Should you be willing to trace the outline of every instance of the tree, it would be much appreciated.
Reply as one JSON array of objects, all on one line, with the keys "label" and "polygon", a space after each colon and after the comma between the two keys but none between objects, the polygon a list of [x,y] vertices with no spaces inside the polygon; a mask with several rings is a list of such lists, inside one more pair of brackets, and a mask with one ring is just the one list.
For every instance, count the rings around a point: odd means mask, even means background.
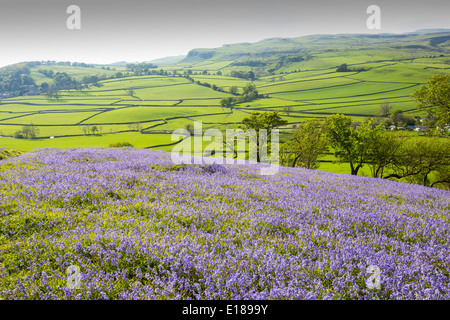
[{"label": "tree", "polygon": [[134,96],[135,91],[134,90],[133,88],[130,88],[125,90],[126,94],[130,96]]},{"label": "tree", "polygon": [[368,162],[370,165],[373,177],[378,178],[383,178],[384,171],[395,162],[400,153],[400,150],[405,140],[405,138],[401,136],[394,132],[386,131],[382,130],[383,124],[379,124],[379,130],[376,130],[371,137],[370,147],[369,152],[368,158]]},{"label": "tree", "polygon": [[194,127],[192,123],[188,123],[185,125],[185,129],[189,132],[191,136],[194,135]]},{"label": "tree", "polygon": [[129,130],[134,130],[140,132],[142,131],[142,124],[138,122],[134,122],[136,123],[129,124],[128,127],[131,129]]},{"label": "tree", "polygon": [[41,93],[47,93],[49,88],[49,84],[47,82],[43,82],[40,86],[40,89]]},{"label": "tree", "polygon": [[48,100],[50,100],[54,99],[59,100],[60,98],[59,92],[59,88],[58,87],[54,85],[50,85],[48,88],[47,92],[47,96]]},{"label": "tree", "polygon": [[336,72],[347,72],[349,71],[348,67],[346,63],[345,63],[341,65],[337,68]]},{"label": "tree", "polygon": [[39,128],[38,128],[31,123],[29,126],[23,126],[21,131],[23,138],[28,139],[35,139],[39,133]]},{"label": "tree", "polygon": [[[425,186],[430,185],[435,185],[439,183],[448,183],[447,178],[446,171],[450,165],[450,140],[435,136],[434,137],[410,138],[402,145],[400,153],[395,159],[391,167],[391,173],[383,177],[387,179],[393,178],[402,179],[406,178],[410,182],[420,183]],[[437,178],[430,184],[429,177],[432,172],[438,172]]]},{"label": "tree", "polygon": [[355,129],[351,127],[352,122],[351,118],[340,114],[336,114],[328,118],[326,122],[326,133],[329,139],[331,145],[335,150],[335,154],[341,162],[349,162],[352,175],[357,175],[359,170],[368,160],[371,137],[373,134],[374,130],[372,130],[372,120],[368,120]]},{"label": "tree", "polygon": [[256,134],[257,154],[257,161],[260,162],[260,146],[267,141],[260,141],[260,130],[262,129],[266,130],[267,134],[267,139],[270,139],[273,129],[286,125],[289,122],[281,118],[278,111],[271,112],[266,112],[262,113],[256,112],[252,112],[250,116],[246,117],[242,120],[243,126],[240,126],[241,129],[245,130],[254,129]]},{"label": "tree", "polygon": [[236,86],[232,86],[229,88],[229,92],[232,94],[237,94],[238,90],[238,87]]},{"label": "tree", "polygon": [[392,112],[391,116],[392,122],[393,122],[395,126],[404,126],[413,125],[415,124],[415,120],[413,116],[411,115],[405,115],[402,110],[398,109],[393,112]]},{"label": "tree", "polygon": [[67,73],[63,72],[58,72],[54,75],[53,80],[55,84],[58,89],[70,89],[75,83],[75,82]]},{"label": "tree", "polygon": [[90,134],[91,128],[90,130],[90,125],[86,125],[82,127],[82,129],[85,135],[86,135]]},{"label": "tree", "polygon": [[389,102],[385,102],[380,105],[380,113],[381,113],[383,117],[388,117],[390,114],[391,110],[393,107]]},{"label": "tree", "polygon": [[256,91],[256,87],[251,83],[248,83],[243,89],[243,94],[249,94]]},{"label": "tree", "polygon": [[426,109],[429,117],[436,117],[436,125],[443,128],[448,124],[450,124],[450,74],[435,74],[428,79],[427,84],[423,85],[420,89],[416,89],[412,95],[418,106],[419,110]]},{"label": "tree", "polygon": [[308,120],[299,125],[294,132],[293,139],[284,144],[282,149],[286,153],[292,154],[292,157],[285,157],[289,159],[286,164],[293,167],[297,165],[309,169],[316,169],[318,166],[318,159],[321,154],[327,150],[327,140],[324,133],[324,126],[317,120]]},{"label": "tree", "polygon": [[292,111],[292,106],[284,106],[283,108],[283,112],[287,115],[285,116],[289,116],[291,111]]},{"label": "tree", "polygon": [[430,187],[435,187],[436,185],[440,185],[443,189],[450,190],[450,166],[448,165],[446,166],[441,166],[436,170],[435,175],[435,179],[430,185]]},{"label": "tree", "polygon": [[98,133],[99,130],[97,126],[95,125],[91,127],[91,130],[92,134],[96,135],[94,134]]},{"label": "tree", "polygon": [[232,97],[225,97],[220,100],[220,103],[222,107],[231,107],[234,102],[234,98]]},{"label": "tree", "polygon": [[19,139],[23,139],[24,137],[23,131],[19,130],[17,130],[14,134],[14,138]]}]

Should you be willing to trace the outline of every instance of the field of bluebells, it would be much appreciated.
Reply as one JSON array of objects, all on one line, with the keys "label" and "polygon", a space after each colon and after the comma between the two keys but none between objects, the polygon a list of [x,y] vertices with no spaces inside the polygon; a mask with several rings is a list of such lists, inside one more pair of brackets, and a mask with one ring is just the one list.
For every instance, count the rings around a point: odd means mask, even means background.
[{"label": "field of bluebells", "polygon": [[[173,165],[169,153],[130,149],[86,148],[72,150],[44,149],[0,161],[0,299],[450,299],[450,236],[449,232],[450,192],[403,183],[302,169],[281,168],[277,175],[262,176],[257,165]],[[366,283],[370,275],[367,268],[372,265],[380,267],[381,288],[370,289]],[[71,265],[80,267],[80,288],[70,288],[66,269]]]}]

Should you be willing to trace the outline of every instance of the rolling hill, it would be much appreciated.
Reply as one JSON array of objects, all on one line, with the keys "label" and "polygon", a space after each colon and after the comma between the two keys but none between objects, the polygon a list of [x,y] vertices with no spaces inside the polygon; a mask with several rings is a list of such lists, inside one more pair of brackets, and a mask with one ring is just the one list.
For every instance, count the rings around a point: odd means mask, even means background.
[{"label": "rolling hill", "polygon": [[[254,43],[233,44],[214,49],[194,49],[181,61],[150,69],[138,66],[91,66],[83,64],[57,63],[29,64],[27,76],[39,87],[46,81],[51,86],[56,80],[47,74],[65,74],[72,79],[71,86],[77,89],[60,90],[58,99],[50,99],[45,95],[23,95],[1,99],[0,108],[0,143],[3,147],[30,150],[45,147],[106,146],[113,142],[128,141],[138,147],[156,147],[167,150],[172,131],[185,126],[195,120],[204,121],[204,128],[235,128],[245,116],[254,111],[280,110],[289,124],[284,130],[288,132],[292,126],[310,118],[323,118],[336,113],[351,115],[355,121],[380,114],[380,103],[389,102],[406,113],[419,114],[410,94],[426,82],[429,76],[436,73],[448,73],[450,69],[450,32],[366,35],[362,34],[327,35],[314,35],[297,38],[273,38]],[[239,93],[249,83],[255,85],[259,93],[266,95],[253,101],[236,105],[232,108],[222,108],[220,99],[233,96],[227,91],[236,85]],[[37,140],[13,139],[26,126],[38,129]],[[337,72],[337,67],[347,64],[347,72]],[[10,73],[2,67],[4,84]],[[92,81],[84,87],[80,85],[85,81]],[[247,78],[252,71],[255,78]],[[25,79],[20,73],[16,79]],[[282,112],[288,107],[290,112]]]},{"label": "rolling hill", "polygon": [[[0,208],[0,299],[300,299],[449,299],[449,206],[450,192],[379,179],[336,174],[304,169],[282,168],[278,175],[259,176],[259,165],[173,165],[168,153],[143,150],[101,148],[69,149],[45,149],[1,161]],[[71,266],[78,266],[80,278],[77,289],[69,288],[66,271]],[[368,282],[375,268],[379,269],[380,285],[376,289]]]}]

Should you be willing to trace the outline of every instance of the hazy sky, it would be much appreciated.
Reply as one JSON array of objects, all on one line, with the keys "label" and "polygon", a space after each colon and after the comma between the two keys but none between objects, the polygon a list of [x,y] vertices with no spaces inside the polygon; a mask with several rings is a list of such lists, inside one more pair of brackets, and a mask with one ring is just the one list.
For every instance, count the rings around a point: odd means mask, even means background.
[{"label": "hazy sky", "polygon": [[[383,32],[402,33],[424,28],[450,28],[450,0],[315,0],[311,1],[297,0],[167,0],[129,0],[125,1],[107,0],[0,0],[0,66],[23,61],[42,60],[73,61],[92,63],[110,63],[120,61],[147,61],[161,57],[185,54],[191,49],[200,47],[207,48],[217,47],[227,43],[253,42],[272,37],[291,37],[323,33],[368,33]],[[367,7],[374,4],[381,8],[381,30],[370,30],[366,28]],[[81,9],[81,30],[69,30],[65,24],[70,15],[65,12],[69,5],[78,5]]]}]

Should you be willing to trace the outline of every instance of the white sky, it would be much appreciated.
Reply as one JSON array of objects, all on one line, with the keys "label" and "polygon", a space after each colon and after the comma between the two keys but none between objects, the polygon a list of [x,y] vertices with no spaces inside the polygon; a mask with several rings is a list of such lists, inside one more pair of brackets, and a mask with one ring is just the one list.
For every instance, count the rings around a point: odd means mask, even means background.
[{"label": "white sky", "polygon": [[[0,66],[24,61],[41,60],[72,61],[92,63],[101,63],[147,61],[161,57],[185,54],[192,49],[218,47],[228,43],[253,42],[272,37],[292,37],[322,33],[375,33],[380,32],[401,33],[426,28],[450,28],[450,0],[409,1],[405,0],[316,0],[312,1],[296,0],[279,0],[275,1],[261,0],[129,0],[125,1],[107,0],[0,0]],[[66,10],[72,3],[81,7],[81,30],[68,30],[66,26],[67,15]],[[369,30],[366,26],[367,15],[366,10],[372,3],[381,7],[381,30]]]}]

